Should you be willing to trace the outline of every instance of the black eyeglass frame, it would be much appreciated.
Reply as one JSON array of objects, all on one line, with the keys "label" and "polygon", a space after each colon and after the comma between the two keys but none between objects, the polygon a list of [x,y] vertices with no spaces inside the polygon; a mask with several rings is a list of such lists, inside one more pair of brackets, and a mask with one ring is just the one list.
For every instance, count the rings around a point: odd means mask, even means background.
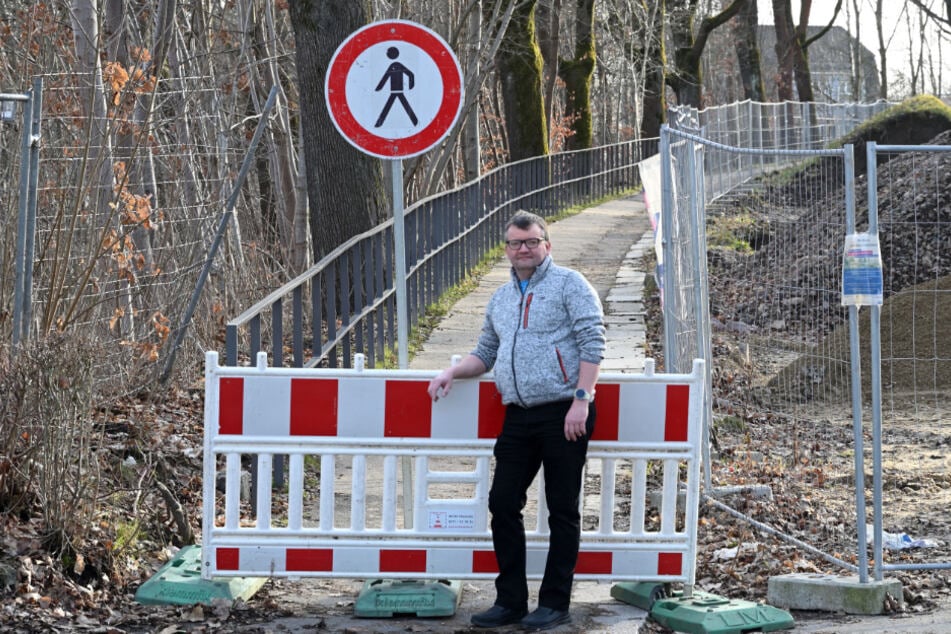
[{"label": "black eyeglass frame", "polygon": [[520,250],[523,244],[531,250],[539,247],[543,243],[547,242],[547,238],[530,238],[528,239],[521,239],[505,240],[504,242],[506,247],[514,251]]}]

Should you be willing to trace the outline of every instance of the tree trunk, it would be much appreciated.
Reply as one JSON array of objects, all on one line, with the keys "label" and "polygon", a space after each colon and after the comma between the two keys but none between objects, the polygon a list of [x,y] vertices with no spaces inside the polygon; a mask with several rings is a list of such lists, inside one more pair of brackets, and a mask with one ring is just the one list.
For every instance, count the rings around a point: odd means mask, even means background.
[{"label": "tree trunk", "polygon": [[321,258],[352,237],[370,229],[386,219],[389,207],[381,161],[353,147],[338,132],[332,122],[324,100],[324,83],[330,59],[340,43],[354,31],[366,24],[370,11],[366,1],[348,0],[295,0],[288,5],[294,30],[300,99],[300,109],[310,214],[310,224],[315,261]]},{"label": "tree trunk", "polygon": [[565,84],[566,102],[565,115],[570,124],[573,133],[568,138],[566,146],[568,150],[586,149],[591,147],[593,138],[591,105],[590,101],[591,85],[595,62],[594,23],[594,0],[576,0],[575,27],[575,54],[572,60],[559,60],[558,75]]},{"label": "tree trunk", "polygon": [[[478,100],[472,101],[475,96],[467,92],[467,100],[471,104],[464,119],[462,140],[464,172],[466,180],[471,181],[479,177],[481,173],[480,113],[478,106]],[[468,20],[468,35],[466,44],[467,54],[467,60],[465,72],[467,79],[478,76],[481,71],[480,56],[480,46],[482,38],[481,7],[481,0],[475,0],[476,5],[470,13]]]},{"label": "tree trunk", "polygon": [[[642,75],[642,109],[640,127],[640,138],[659,138],[660,129],[665,120],[667,107],[666,96],[666,48],[664,34],[666,30],[666,0],[659,0],[652,8],[643,5],[643,12],[634,25],[632,41],[630,43],[633,66]],[[638,16],[639,12],[634,12],[633,16]]]},{"label": "tree trunk", "polygon": [[278,55],[273,48],[278,37],[273,9],[268,2],[260,8],[255,0],[243,0],[242,12],[255,62],[251,65],[253,81],[250,86],[249,121],[252,134],[270,90],[277,85],[279,100],[267,129],[270,146],[262,145],[258,150],[257,164],[260,184],[269,184],[272,189],[268,197],[263,190],[260,197],[262,220],[270,234],[270,246],[275,252],[283,254],[294,270],[298,271],[305,267],[307,261],[306,240],[302,243],[294,237],[295,215],[297,211],[297,196],[295,158],[293,134],[285,105],[287,100],[280,82],[281,74],[276,62]]},{"label": "tree trunk", "polygon": [[852,100],[858,102],[865,101],[864,84],[864,71],[861,39],[860,0],[851,0],[854,14],[854,24],[851,25],[851,29],[854,35],[850,42],[850,54],[852,66]]},{"label": "tree trunk", "polygon": [[811,11],[811,0],[801,0],[799,23],[795,30],[795,44],[793,52],[794,58],[795,79],[800,102],[814,102],[814,96],[808,59],[808,51],[806,43],[809,15]]},{"label": "tree trunk", "polygon": [[776,34],[775,49],[778,63],[777,84],[778,101],[790,101],[794,100],[793,87],[793,78],[795,63],[795,56],[794,49],[796,45],[796,41],[791,12],[790,0],[772,0],[773,11]]},{"label": "tree trunk", "polygon": [[757,2],[751,1],[739,12],[734,22],[733,30],[739,70],[745,98],[753,101],[762,102],[766,100],[764,83],[762,74],[760,50],[758,44],[758,11]]},{"label": "tree trunk", "polygon": [[880,76],[880,97],[883,101],[888,99],[887,66],[887,53],[885,41],[883,18],[883,0],[877,0],[875,6],[875,20],[879,46]]},{"label": "tree trunk", "polygon": [[538,35],[539,49],[543,59],[543,86],[544,104],[547,130],[551,132],[557,123],[553,119],[555,110],[554,105],[555,88],[559,70],[558,63],[558,55],[560,36],[561,0],[540,0],[536,9],[536,20]]},{"label": "tree trunk", "polygon": [[[536,0],[527,0],[516,5],[497,58],[504,110],[504,115],[510,161],[548,154],[548,142],[543,99],[541,91],[541,83],[543,63],[536,39],[534,16]],[[500,0],[493,0],[484,4],[491,5]]]}]

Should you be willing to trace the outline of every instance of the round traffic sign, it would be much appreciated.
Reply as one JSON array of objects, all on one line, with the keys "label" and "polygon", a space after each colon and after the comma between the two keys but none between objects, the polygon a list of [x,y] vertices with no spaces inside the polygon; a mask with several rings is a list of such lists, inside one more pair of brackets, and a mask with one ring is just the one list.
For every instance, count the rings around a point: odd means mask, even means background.
[{"label": "round traffic sign", "polygon": [[353,145],[363,152],[383,158],[411,157],[422,153],[438,143],[450,132],[460,113],[463,99],[462,72],[455,54],[438,34],[416,23],[400,20],[388,20],[369,24],[351,34],[338,48],[331,59],[325,82],[325,98],[335,127]]}]

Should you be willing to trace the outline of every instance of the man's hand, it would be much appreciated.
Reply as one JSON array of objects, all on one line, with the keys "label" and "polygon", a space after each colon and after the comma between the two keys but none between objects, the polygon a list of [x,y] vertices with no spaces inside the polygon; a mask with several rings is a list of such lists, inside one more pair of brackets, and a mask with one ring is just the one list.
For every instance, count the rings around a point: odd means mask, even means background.
[{"label": "man's hand", "polygon": [[447,368],[431,380],[428,386],[427,391],[433,401],[438,401],[439,398],[447,396],[452,388],[453,380],[453,375],[452,368]]},{"label": "man's hand", "polygon": [[582,400],[574,400],[566,416],[564,431],[565,436],[568,441],[574,441],[586,436],[586,423],[588,416],[588,401]]},{"label": "man's hand", "polygon": [[451,390],[454,379],[459,378],[463,379],[478,376],[486,372],[487,368],[480,358],[470,353],[459,362],[447,368],[430,381],[427,390],[431,398],[435,401],[447,396]]}]

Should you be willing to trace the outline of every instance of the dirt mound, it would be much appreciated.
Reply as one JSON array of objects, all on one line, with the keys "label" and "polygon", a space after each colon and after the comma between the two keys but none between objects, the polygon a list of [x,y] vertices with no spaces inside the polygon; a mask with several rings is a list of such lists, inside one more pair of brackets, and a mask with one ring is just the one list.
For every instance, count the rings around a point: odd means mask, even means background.
[{"label": "dirt mound", "polygon": [[[893,395],[914,394],[926,399],[929,393],[945,393],[951,386],[951,331],[947,317],[951,312],[951,275],[904,289],[885,300],[881,308],[880,338],[882,349],[881,381]],[[799,393],[809,397],[824,396],[840,397],[849,390],[849,367],[835,359],[849,359],[849,325],[843,324],[829,335],[813,354],[803,355],[780,371],[769,383],[770,388],[799,385]],[[863,398],[871,395],[870,311],[862,308],[859,313],[860,348]]]}]

